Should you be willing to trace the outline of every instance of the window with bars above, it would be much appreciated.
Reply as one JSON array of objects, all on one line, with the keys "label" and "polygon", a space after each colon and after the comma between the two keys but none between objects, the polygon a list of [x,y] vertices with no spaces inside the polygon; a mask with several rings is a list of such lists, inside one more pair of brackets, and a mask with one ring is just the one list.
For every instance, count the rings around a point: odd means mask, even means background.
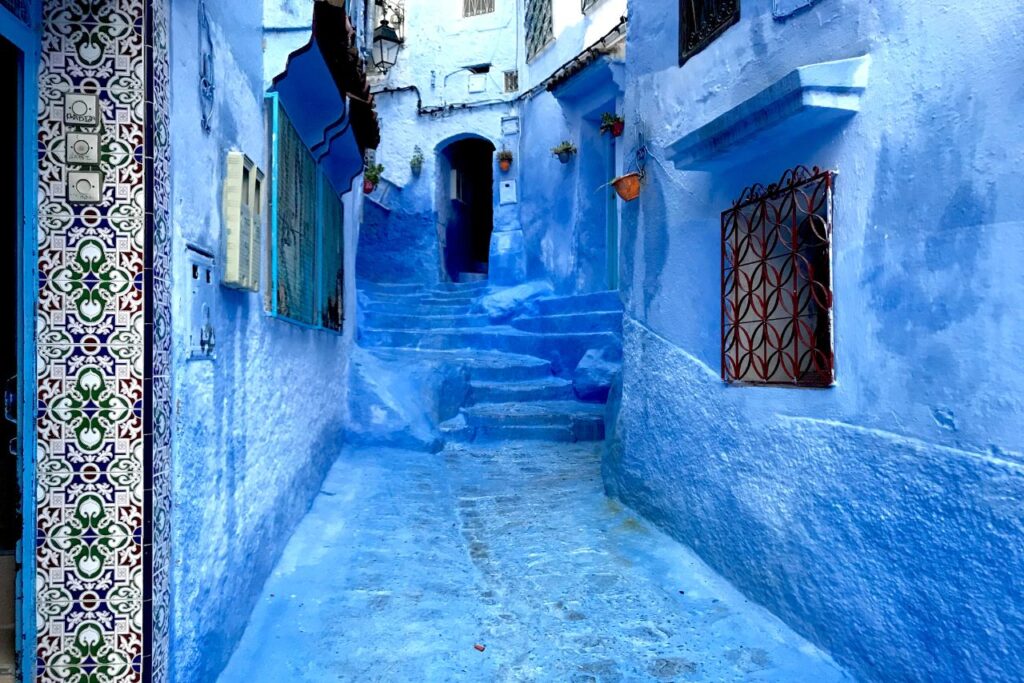
[{"label": "window with bars above", "polygon": [[504,72],[504,91],[507,93],[513,93],[519,91],[519,74],[518,70],[510,70]]},{"label": "window with bars above", "polygon": [[527,60],[534,58],[553,38],[552,0],[527,0],[525,19]]},{"label": "window with bars above", "polygon": [[495,0],[463,0],[463,13],[465,17],[470,17],[494,12],[495,8]]},{"label": "window with bars above", "polygon": [[709,45],[730,27],[738,22],[740,17],[740,0],[680,0],[680,66]]},{"label": "window with bars above", "polygon": [[831,277],[833,173],[799,166],[786,172],[778,183],[766,188],[758,184],[744,191],[732,208],[722,213],[722,376],[727,383],[827,387],[834,383],[834,360],[832,326],[833,299]]}]

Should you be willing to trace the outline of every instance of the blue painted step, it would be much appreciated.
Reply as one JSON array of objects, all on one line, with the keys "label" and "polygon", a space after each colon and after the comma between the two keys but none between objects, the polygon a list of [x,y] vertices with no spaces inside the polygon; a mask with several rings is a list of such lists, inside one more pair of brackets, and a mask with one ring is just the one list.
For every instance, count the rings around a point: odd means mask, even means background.
[{"label": "blue painted step", "polygon": [[471,381],[468,400],[470,404],[545,401],[570,400],[574,398],[573,384],[569,381],[552,377],[530,381],[502,382],[493,382]]},{"label": "blue painted step", "polygon": [[578,313],[582,311],[619,311],[623,309],[619,291],[605,291],[594,293],[578,295],[542,298],[536,301],[537,311],[543,315],[554,315]]},{"label": "blue painted step", "polygon": [[374,354],[389,360],[405,359],[428,360],[437,361],[464,368],[471,380],[483,382],[514,381],[528,381],[551,377],[552,372],[550,361],[530,356],[486,351],[477,352],[462,350],[449,351],[443,350],[424,350],[380,347],[372,350]]},{"label": "blue painted step", "polygon": [[374,302],[370,301],[363,306],[364,310],[369,313],[402,314],[427,316],[432,315],[444,315],[455,316],[472,314],[472,306],[467,304],[430,304],[395,302]]},{"label": "blue painted step", "polygon": [[484,327],[490,324],[490,318],[486,315],[475,315],[471,314],[453,315],[444,314],[430,315],[422,315],[368,312],[365,317],[363,324],[367,327],[377,329],[395,328],[402,329],[439,329]]},{"label": "blue painted step", "polygon": [[463,408],[459,416],[441,425],[442,434],[449,438],[463,442],[494,439],[528,439],[590,441],[602,440],[604,436],[604,407],[572,401],[545,401],[528,403],[483,404]]},{"label": "blue painted step", "polygon": [[551,360],[557,373],[573,371],[587,351],[594,348],[617,347],[620,342],[614,333],[539,334],[524,332],[505,325],[482,328],[409,330],[363,329],[359,338],[365,346],[382,346],[427,349],[469,349],[490,350],[530,355]]},{"label": "blue painted step", "polygon": [[523,331],[545,333],[612,332],[621,336],[623,315],[621,311],[596,311],[592,312],[539,316],[525,316],[514,319],[510,324],[515,328]]}]

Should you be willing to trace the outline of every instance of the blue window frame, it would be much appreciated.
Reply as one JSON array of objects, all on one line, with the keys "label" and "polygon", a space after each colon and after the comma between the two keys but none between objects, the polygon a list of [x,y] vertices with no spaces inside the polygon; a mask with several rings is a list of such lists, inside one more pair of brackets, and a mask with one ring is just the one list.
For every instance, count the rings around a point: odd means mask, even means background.
[{"label": "blue window frame", "polygon": [[305,327],[341,332],[344,315],[344,206],[340,197],[323,175],[280,104],[276,92],[267,95],[271,132],[270,237],[268,241],[269,272],[266,302],[269,315]]}]

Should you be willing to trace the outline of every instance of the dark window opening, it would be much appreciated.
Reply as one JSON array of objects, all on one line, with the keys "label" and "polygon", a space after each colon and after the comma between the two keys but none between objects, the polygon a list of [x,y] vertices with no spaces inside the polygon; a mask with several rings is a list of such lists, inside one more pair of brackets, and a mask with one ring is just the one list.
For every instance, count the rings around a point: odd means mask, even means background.
[{"label": "dark window opening", "polygon": [[704,49],[729,28],[738,22],[740,17],[740,0],[680,0],[680,66]]},{"label": "dark window opening", "polygon": [[722,375],[725,382],[813,387],[827,387],[834,383],[834,363],[832,333],[833,296],[831,285],[832,206],[833,173],[799,167],[786,172],[779,183],[766,188],[759,185],[746,189],[732,208],[722,213]]}]

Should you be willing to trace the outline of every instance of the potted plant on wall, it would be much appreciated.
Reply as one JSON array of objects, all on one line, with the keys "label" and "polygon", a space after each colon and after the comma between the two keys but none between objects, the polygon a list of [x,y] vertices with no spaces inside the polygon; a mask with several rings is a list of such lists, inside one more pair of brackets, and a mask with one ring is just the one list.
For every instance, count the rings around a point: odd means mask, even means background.
[{"label": "potted plant on wall", "polygon": [[364,170],[363,190],[365,194],[369,194],[373,192],[379,183],[384,171],[383,165],[370,163]]},{"label": "potted plant on wall", "polygon": [[633,201],[639,197],[641,188],[641,182],[644,176],[641,172],[631,172],[617,178],[609,183],[613,186],[620,198],[627,202]]},{"label": "potted plant on wall", "polygon": [[624,133],[625,122],[623,118],[615,113],[605,112],[602,116],[601,130],[602,134],[610,132],[614,138],[620,137]]},{"label": "potted plant on wall", "polygon": [[514,156],[511,150],[503,149],[497,153],[497,157],[500,169],[506,173],[510,170]]},{"label": "potted plant on wall", "polygon": [[419,146],[415,146],[413,155],[410,160],[410,167],[414,176],[419,176],[422,170],[424,159],[423,152]]},{"label": "potted plant on wall", "polygon": [[559,160],[562,164],[566,164],[570,162],[573,156],[577,151],[576,146],[570,141],[564,141],[551,150],[553,155],[557,156]]}]

